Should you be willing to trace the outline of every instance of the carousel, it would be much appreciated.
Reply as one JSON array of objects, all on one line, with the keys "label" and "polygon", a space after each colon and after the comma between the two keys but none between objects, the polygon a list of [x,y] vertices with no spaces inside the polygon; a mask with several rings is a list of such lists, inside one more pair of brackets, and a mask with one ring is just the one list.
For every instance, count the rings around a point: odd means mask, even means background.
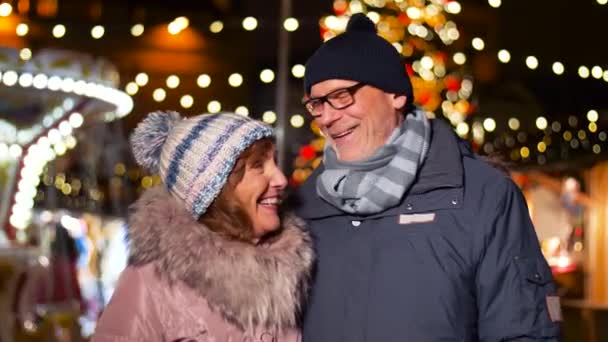
[{"label": "carousel", "polygon": [[[53,165],[53,161],[75,147],[86,135],[76,133],[86,124],[113,121],[128,115],[134,106],[131,97],[117,88],[119,84],[119,74],[115,66],[103,59],[72,51],[45,49],[33,52],[29,49],[0,48],[0,228],[0,318],[0,341],[37,340],[42,336],[54,335],[56,340],[71,340],[68,335],[75,332],[68,326],[74,323],[73,315],[65,314],[79,309],[80,303],[70,303],[69,298],[76,298],[80,289],[67,273],[61,280],[51,274],[55,264],[54,251],[70,252],[59,237],[67,232],[72,241],[78,238],[78,229],[83,222],[64,212],[37,211],[34,203],[41,203],[39,185],[44,171]],[[55,296],[57,292],[66,292],[59,295],[66,300],[62,303],[51,305],[35,299]],[[54,284],[42,290],[36,284]],[[52,203],[46,203],[45,208],[53,208]]]}]

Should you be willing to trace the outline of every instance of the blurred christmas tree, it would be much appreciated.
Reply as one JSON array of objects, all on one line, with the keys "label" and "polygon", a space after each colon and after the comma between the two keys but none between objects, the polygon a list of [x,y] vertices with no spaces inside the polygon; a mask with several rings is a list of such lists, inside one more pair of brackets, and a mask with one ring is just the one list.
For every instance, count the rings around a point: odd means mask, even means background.
[{"label": "blurred christmas tree", "polygon": [[[441,112],[455,127],[464,122],[466,117],[473,109],[469,99],[472,93],[473,83],[470,77],[466,75],[463,66],[466,62],[466,56],[462,53],[451,53],[450,45],[459,39],[460,34],[456,25],[448,16],[459,13],[461,8],[457,1],[449,0],[335,0],[333,4],[334,14],[321,18],[319,23],[321,38],[326,41],[343,32],[351,15],[355,13],[364,12],[376,24],[379,35],[391,43],[403,57],[404,63],[413,84],[416,104],[427,111],[430,118]],[[313,121],[310,126],[316,137],[308,144],[302,147],[299,155],[294,162],[294,170],[291,179],[293,185],[301,184],[319,164],[324,144],[324,139]]]}]

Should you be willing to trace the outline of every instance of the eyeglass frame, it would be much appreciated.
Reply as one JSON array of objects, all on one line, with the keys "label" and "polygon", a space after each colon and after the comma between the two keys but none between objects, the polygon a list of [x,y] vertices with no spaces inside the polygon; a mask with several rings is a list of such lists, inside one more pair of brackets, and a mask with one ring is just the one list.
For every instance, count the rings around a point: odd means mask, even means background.
[{"label": "eyeglass frame", "polygon": [[[310,98],[302,102],[302,103],[310,114],[315,118],[320,117],[322,113],[316,114],[309,107],[310,103],[314,101],[320,101],[319,104],[321,107],[324,103],[328,103],[333,109],[339,110],[347,108],[355,103],[354,95],[358,90],[368,84],[361,82],[359,82],[351,86],[334,90],[327,94],[323,96],[318,97]],[[348,104],[341,106],[337,106],[332,103],[331,97],[341,92],[345,92],[349,94],[351,100]]]}]

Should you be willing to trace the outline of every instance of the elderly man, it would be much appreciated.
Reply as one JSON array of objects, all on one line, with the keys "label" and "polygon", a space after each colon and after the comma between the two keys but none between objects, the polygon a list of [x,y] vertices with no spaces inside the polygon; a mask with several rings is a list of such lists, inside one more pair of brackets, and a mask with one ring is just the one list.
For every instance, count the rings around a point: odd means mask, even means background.
[{"label": "elderly man", "polygon": [[305,105],[327,139],[323,162],[294,197],[297,211],[308,223],[316,244],[318,259],[311,298],[304,319],[304,342],[555,341],[559,339],[560,306],[551,272],[543,257],[521,192],[508,176],[478,159],[453,133],[450,127],[438,120],[428,120],[423,112],[413,106],[412,86],[399,55],[393,46],[377,35],[374,24],[363,14],[352,16],[345,32],[322,45],[307,62],[305,78]]}]

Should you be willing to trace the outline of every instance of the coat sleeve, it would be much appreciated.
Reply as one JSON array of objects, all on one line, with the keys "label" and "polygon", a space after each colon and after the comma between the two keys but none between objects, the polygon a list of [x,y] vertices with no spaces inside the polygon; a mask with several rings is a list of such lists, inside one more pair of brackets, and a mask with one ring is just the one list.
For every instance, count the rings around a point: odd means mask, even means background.
[{"label": "coat sleeve", "polygon": [[162,341],[162,324],[152,295],[142,272],[139,268],[128,266],[121,275],[117,287],[109,303],[98,322],[92,342],[129,342]]},{"label": "coat sleeve", "polygon": [[476,291],[478,311],[478,325],[479,339],[484,342],[507,341],[527,342],[532,341],[559,341],[561,313],[551,271],[542,254],[534,228],[530,219],[527,206],[519,188],[509,179],[505,179],[497,184],[492,197],[497,198],[495,204],[481,215],[486,216],[482,221],[484,228],[481,257],[476,273]]}]

